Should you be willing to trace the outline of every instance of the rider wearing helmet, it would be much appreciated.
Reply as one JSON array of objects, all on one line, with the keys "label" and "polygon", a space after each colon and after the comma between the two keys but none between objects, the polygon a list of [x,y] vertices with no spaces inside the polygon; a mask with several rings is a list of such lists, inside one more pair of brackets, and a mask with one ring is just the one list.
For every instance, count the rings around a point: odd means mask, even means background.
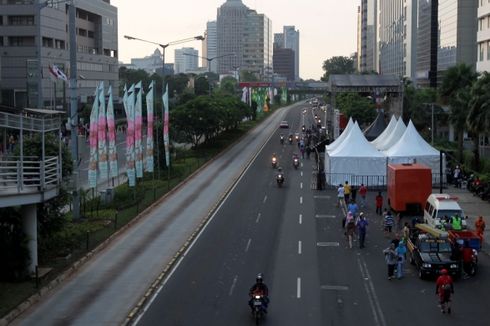
[{"label": "rider wearing helmet", "polygon": [[266,312],[269,301],[268,294],[268,289],[267,285],[263,282],[263,277],[262,273],[259,273],[256,278],[256,283],[251,287],[249,291],[249,295],[251,299],[249,301],[249,305],[253,310],[253,296],[256,295],[261,295],[262,297],[264,309]]},{"label": "rider wearing helmet", "polygon": [[447,307],[447,313],[451,313],[450,301],[450,297],[454,292],[453,282],[452,278],[448,273],[447,269],[443,269],[439,272],[442,274],[437,278],[436,285],[436,293],[439,297],[441,312],[444,313],[446,312],[445,307]]}]

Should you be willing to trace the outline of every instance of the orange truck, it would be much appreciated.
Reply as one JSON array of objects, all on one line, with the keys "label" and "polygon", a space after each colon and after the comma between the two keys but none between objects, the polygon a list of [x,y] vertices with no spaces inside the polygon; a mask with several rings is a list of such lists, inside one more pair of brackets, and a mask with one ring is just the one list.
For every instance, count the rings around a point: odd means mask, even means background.
[{"label": "orange truck", "polygon": [[417,214],[422,213],[426,201],[432,190],[432,174],[430,168],[422,164],[414,163],[416,164],[388,164],[387,173],[388,205],[396,212],[408,212]]}]

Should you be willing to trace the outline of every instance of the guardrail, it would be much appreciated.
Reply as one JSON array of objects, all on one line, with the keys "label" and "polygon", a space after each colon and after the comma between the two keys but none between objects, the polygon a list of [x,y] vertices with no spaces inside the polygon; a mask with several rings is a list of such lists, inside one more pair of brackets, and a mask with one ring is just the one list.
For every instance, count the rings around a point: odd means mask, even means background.
[{"label": "guardrail", "polygon": [[51,118],[39,118],[17,114],[15,114],[4,112],[0,112],[0,127],[8,128],[13,129],[22,129],[26,131],[41,132],[45,132],[57,130],[60,128],[60,121],[59,117]]},{"label": "guardrail", "polygon": [[7,157],[0,160],[0,189],[15,192],[19,192],[29,190],[43,191],[47,188],[60,185],[61,174],[59,158],[60,157],[55,156],[51,157],[47,157],[43,162],[36,157],[24,157],[23,162],[17,157]]}]

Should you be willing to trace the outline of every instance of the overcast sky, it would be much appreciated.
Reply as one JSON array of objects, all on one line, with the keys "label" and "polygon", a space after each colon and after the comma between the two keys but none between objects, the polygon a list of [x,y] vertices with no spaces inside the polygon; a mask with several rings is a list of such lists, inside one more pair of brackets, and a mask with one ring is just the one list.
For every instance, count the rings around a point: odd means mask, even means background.
[{"label": "overcast sky", "polygon": [[[333,56],[342,55],[348,56],[356,50],[357,8],[361,0],[241,0],[244,4],[271,19],[274,33],[282,32],[283,25],[294,25],[300,32],[300,77],[304,79],[312,78],[319,79],[323,73],[322,68],[323,61]],[[130,63],[130,58],[147,56],[155,50],[156,46],[135,41],[124,40],[124,34],[164,44],[169,42],[203,34],[205,30],[207,21],[216,20],[217,9],[226,0],[111,0],[111,4],[118,8],[119,30],[119,59],[126,63]],[[201,56],[201,42],[192,42],[167,48],[166,53],[166,62],[174,62],[174,49],[186,46],[198,49]]]}]

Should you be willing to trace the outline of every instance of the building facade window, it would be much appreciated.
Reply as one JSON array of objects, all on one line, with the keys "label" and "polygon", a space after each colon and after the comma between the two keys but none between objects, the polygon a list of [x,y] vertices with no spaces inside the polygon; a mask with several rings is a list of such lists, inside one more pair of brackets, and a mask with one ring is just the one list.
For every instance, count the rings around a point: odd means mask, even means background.
[{"label": "building facade window", "polygon": [[8,24],[11,25],[34,25],[34,16],[30,15],[17,15],[15,16],[8,16]]},{"label": "building facade window", "polygon": [[478,45],[479,49],[479,54],[478,61],[483,61],[484,55],[484,50],[483,43],[479,43]]},{"label": "building facade window", "polygon": [[490,41],[487,41],[487,45],[486,47],[487,49],[486,48],[487,52],[487,60],[490,60]]},{"label": "building facade window", "polygon": [[34,46],[35,44],[35,37],[33,36],[11,36],[9,37],[8,38],[8,42],[9,46],[16,46],[20,47],[25,46]]}]

